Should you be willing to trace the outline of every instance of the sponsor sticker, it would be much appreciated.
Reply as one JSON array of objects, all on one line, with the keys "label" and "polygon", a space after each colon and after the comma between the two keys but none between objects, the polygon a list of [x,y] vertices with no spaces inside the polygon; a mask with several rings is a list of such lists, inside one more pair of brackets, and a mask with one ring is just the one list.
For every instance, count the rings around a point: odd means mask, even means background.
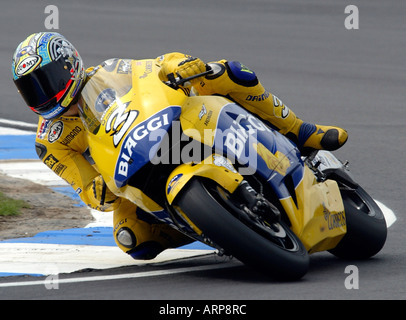
[{"label": "sponsor sticker", "polygon": [[32,70],[36,68],[41,62],[41,57],[37,55],[32,55],[24,59],[18,64],[16,68],[15,73],[18,76],[22,76],[28,73]]},{"label": "sponsor sticker", "polygon": [[167,190],[167,194],[169,194],[171,191],[177,184],[179,180],[183,175],[184,174],[178,174],[172,178],[168,184]]},{"label": "sponsor sticker", "polygon": [[63,128],[64,126],[62,121],[58,121],[54,123],[50,128],[48,136],[48,140],[51,144],[52,143],[59,139],[63,131]]}]

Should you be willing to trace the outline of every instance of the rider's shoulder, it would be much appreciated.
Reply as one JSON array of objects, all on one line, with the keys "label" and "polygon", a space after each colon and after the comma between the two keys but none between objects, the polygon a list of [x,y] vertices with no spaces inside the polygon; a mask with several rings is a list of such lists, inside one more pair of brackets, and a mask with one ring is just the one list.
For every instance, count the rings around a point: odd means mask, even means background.
[{"label": "rider's shoulder", "polygon": [[68,136],[76,136],[82,132],[84,132],[83,123],[79,117],[67,116],[62,116],[53,120],[48,120],[41,118],[38,124],[36,139],[37,142],[41,142],[43,144],[59,144],[57,143],[65,141]]}]

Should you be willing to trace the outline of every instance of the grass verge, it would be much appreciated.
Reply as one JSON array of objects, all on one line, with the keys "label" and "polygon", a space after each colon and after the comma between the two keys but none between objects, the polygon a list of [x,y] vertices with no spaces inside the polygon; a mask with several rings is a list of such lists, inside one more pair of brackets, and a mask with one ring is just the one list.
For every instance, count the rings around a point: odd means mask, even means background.
[{"label": "grass verge", "polygon": [[21,209],[24,208],[28,208],[30,207],[28,203],[23,200],[18,200],[8,197],[1,192],[0,193],[0,216],[15,216],[21,214]]}]

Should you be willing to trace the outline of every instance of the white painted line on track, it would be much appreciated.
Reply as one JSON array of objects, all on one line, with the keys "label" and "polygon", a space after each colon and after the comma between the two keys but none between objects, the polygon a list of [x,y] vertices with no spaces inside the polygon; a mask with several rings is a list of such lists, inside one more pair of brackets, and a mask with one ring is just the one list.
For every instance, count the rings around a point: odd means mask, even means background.
[{"label": "white painted line on track", "polygon": [[179,268],[162,270],[148,271],[142,272],[111,275],[102,276],[84,277],[61,279],[57,279],[53,278],[50,280],[24,281],[20,282],[0,283],[0,287],[17,287],[24,286],[45,285],[49,285],[50,281],[53,283],[63,284],[70,283],[77,283],[99,281],[115,280],[126,279],[130,279],[148,277],[152,277],[184,273],[200,271],[212,270],[225,268],[229,268],[231,266],[224,263],[216,263],[218,264],[183,268]]},{"label": "white painted line on track", "polygon": [[5,118],[0,118],[0,124],[12,125],[17,126],[29,128],[33,128],[36,132],[37,126],[37,124],[34,124],[20,121],[4,119]]},{"label": "white painted line on track", "polygon": [[39,160],[0,160],[0,172],[11,177],[25,179],[42,185],[49,186],[69,186],[69,184],[50,170],[44,163]]},{"label": "white painted line on track", "polygon": [[33,131],[28,131],[11,128],[0,127],[0,135],[32,135],[36,133]]},{"label": "white painted line on track", "polygon": [[65,245],[57,244],[29,243],[2,243],[0,246],[0,270],[4,273],[20,273],[48,275],[52,274],[69,273],[88,268],[95,269],[106,269],[124,266],[153,264],[210,254],[214,254],[214,250],[190,249],[168,249],[164,251],[155,258],[150,260],[135,260],[130,256],[125,254],[116,246]]}]

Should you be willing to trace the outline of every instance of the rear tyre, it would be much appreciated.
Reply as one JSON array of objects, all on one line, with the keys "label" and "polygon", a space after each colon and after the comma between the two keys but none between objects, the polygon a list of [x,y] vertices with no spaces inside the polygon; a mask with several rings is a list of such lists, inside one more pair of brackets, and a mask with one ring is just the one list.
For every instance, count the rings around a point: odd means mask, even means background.
[{"label": "rear tyre", "polygon": [[336,248],[328,251],[339,258],[350,259],[366,259],[371,257],[378,253],[383,247],[386,241],[387,235],[387,228],[384,216],[380,208],[362,187],[358,186],[354,189],[346,188],[341,189],[345,210],[347,226],[347,232]]},{"label": "rear tyre", "polygon": [[292,280],[299,279],[307,273],[309,266],[309,256],[304,246],[292,231],[282,222],[278,223],[267,221],[263,218],[258,217],[254,219],[241,209],[238,203],[230,199],[230,194],[214,182],[206,179],[193,179],[176,200],[174,205],[179,207],[183,212],[204,234],[208,238],[228,253],[244,263],[257,269],[273,277]]}]

